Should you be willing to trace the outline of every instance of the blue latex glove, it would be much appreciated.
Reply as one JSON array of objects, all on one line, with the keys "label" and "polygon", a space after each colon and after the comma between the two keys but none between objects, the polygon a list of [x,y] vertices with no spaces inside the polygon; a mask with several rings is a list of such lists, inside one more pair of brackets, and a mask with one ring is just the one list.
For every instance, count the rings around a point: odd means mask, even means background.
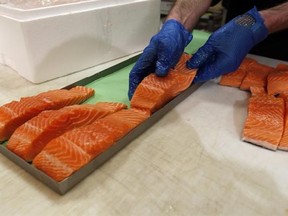
[{"label": "blue latex glove", "polygon": [[236,70],[252,47],[267,37],[268,31],[262,18],[255,7],[246,13],[235,18],[213,33],[208,40],[192,57],[187,63],[187,68],[198,68],[197,74],[193,82],[196,83],[203,82],[215,78],[219,76]]},{"label": "blue latex glove", "polygon": [[148,46],[144,50],[142,54],[136,63],[129,75],[129,90],[128,95],[130,100],[133,95],[135,90],[141,81],[148,75],[154,71],[158,76],[166,76],[170,68],[176,65],[184,51],[184,49],[189,43],[192,39],[192,35],[182,24],[175,20],[170,19],[163,24],[162,28],[159,33],[153,36]]}]

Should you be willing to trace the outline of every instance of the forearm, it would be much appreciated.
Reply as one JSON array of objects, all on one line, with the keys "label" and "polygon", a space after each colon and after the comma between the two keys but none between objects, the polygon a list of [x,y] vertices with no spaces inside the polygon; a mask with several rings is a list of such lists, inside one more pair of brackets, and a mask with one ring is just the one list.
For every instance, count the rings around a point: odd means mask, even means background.
[{"label": "forearm", "polygon": [[212,0],[177,0],[175,3],[168,16],[167,19],[175,19],[184,25],[187,30],[191,31],[193,28],[197,23],[199,19],[208,9],[210,5]]},{"label": "forearm", "polygon": [[260,11],[260,13],[264,20],[264,22],[266,26],[269,31],[269,33],[271,33],[285,29],[287,29],[288,27],[288,2],[287,2],[280,5],[266,10]]}]

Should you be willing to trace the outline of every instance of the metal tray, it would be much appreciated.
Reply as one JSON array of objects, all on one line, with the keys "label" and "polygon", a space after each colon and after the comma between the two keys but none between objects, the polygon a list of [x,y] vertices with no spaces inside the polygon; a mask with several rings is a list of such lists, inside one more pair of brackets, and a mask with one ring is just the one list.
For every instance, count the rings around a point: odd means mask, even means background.
[{"label": "metal tray", "polygon": [[[107,150],[103,153],[98,156],[86,165],[66,179],[60,182],[56,181],[47,175],[43,172],[34,167],[32,164],[27,162],[6,148],[4,144],[0,145],[0,152],[12,161],[21,167],[26,171],[56,192],[62,195],[69,191],[73,187],[95,170],[106,161],[115,155],[119,151],[127,145],[134,139],[141,134],[150,127],[178,104],[182,101],[198,88],[202,85],[200,84],[193,84],[187,89],[168,103],[131,131],[120,140],[118,141]],[[114,73],[123,68],[131,64],[135,63],[139,55],[134,57],[109,68],[89,77],[83,79],[70,85],[65,87],[67,89],[77,85],[86,85],[95,80],[108,75]]]}]

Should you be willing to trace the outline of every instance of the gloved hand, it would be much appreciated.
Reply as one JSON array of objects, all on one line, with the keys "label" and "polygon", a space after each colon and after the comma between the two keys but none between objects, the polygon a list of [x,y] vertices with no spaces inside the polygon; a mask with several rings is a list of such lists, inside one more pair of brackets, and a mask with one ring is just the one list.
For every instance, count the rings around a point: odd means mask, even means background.
[{"label": "gloved hand", "polygon": [[261,16],[255,7],[246,13],[235,18],[213,33],[208,40],[192,57],[187,63],[187,67],[191,69],[194,68],[198,68],[197,74],[193,82],[196,83],[203,82],[215,78],[219,76],[236,70],[252,47],[267,37],[268,31]]},{"label": "gloved hand", "polygon": [[163,24],[162,28],[159,33],[153,36],[148,46],[144,50],[142,54],[136,63],[129,75],[129,90],[128,95],[130,100],[133,95],[135,90],[141,81],[148,75],[154,71],[158,76],[166,76],[170,68],[176,65],[182,54],[185,48],[189,43],[192,39],[192,34],[179,22],[175,20],[170,19]]}]

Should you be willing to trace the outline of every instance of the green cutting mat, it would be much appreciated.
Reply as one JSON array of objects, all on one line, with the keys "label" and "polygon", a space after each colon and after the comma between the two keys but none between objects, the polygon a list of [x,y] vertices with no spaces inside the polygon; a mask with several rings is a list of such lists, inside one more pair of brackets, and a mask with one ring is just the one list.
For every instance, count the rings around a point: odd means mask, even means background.
[{"label": "green cutting mat", "polygon": [[[98,79],[86,85],[88,87],[94,88],[96,92],[95,96],[87,100],[86,103],[95,103],[100,101],[119,102],[126,103],[129,107],[128,92],[128,81],[129,73],[135,63],[133,63],[121,69],[114,73]],[[201,47],[209,37],[209,33],[204,32],[195,30],[193,33],[193,39],[191,43],[186,47],[185,52],[190,53],[195,53],[199,47]]]},{"label": "green cutting mat", "polygon": [[100,101],[113,102],[120,102],[124,103],[128,105],[129,104],[128,95],[128,85],[129,79],[128,81],[129,74],[134,64],[132,64],[123,68],[112,74],[105,76],[94,81],[93,81],[85,86],[90,87],[95,90],[95,95],[91,98],[86,101],[86,103],[95,103]]}]

